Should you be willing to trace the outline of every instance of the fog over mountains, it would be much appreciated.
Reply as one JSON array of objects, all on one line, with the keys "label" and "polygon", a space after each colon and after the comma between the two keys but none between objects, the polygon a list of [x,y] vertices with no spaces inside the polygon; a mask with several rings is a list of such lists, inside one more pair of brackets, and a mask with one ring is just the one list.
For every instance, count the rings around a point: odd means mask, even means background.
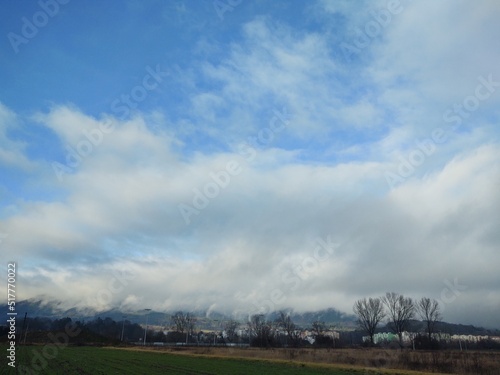
[{"label": "fog over mountains", "polygon": [[[110,318],[119,323],[125,319],[133,323],[144,325],[146,313],[148,316],[148,324],[159,329],[173,329],[170,317],[178,311],[173,310],[164,312],[151,310],[147,312],[143,310],[129,311],[114,309],[103,311],[97,311],[91,308],[84,309],[74,308],[66,309],[60,301],[53,301],[30,299],[32,300],[21,301],[17,306],[21,317],[26,313],[32,318],[37,317],[55,319],[70,317],[74,321],[90,321],[97,318]],[[295,312],[290,309],[284,309],[290,316],[293,322],[300,328],[305,329],[310,328],[314,322],[324,322],[327,329],[344,330],[361,330],[356,323],[357,319],[355,315],[343,313],[333,308],[323,310],[303,312]],[[215,311],[206,310],[190,311],[195,316],[197,321],[196,326],[197,330],[216,329],[224,326],[224,322],[235,319],[243,325],[247,325],[249,316],[236,316]],[[466,335],[484,335],[500,336],[500,328],[490,329],[472,325],[447,323],[444,321],[436,323],[435,332]],[[423,328],[422,323],[414,319],[408,328],[419,333]],[[377,332],[391,332],[390,328],[383,322],[378,327]],[[278,317],[278,312],[271,312],[265,316],[269,321],[275,321]],[[7,308],[2,306],[0,313],[7,313]]]}]

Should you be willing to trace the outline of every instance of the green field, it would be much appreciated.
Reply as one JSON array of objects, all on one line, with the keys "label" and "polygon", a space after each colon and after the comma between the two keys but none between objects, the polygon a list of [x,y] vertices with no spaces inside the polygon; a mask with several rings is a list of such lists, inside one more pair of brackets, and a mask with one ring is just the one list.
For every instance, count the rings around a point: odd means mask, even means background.
[{"label": "green field", "polygon": [[[251,359],[227,358],[215,358],[157,352],[133,351],[109,348],[91,347],[61,347],[56,353],[54,347],[45,349],[45,357],[42,354],[43,346],[26,346],[17,348],[16,361],[18,366],[17,371],[7,366],[5,355],[3,356],[0,374],[59,374],[63,375],[76,374],[108,375],[115,374],[222,374],[290,374],[322,374],[351,375],[376,374],[379,372],[348,369],[340,369],[320,367],[312,364],[289,363]],[[2,346],[3,353],[7,352],[6,347]],[[22,365],[27,366],[26,371]],[[49,359],[45,358],[54,356]]]}]

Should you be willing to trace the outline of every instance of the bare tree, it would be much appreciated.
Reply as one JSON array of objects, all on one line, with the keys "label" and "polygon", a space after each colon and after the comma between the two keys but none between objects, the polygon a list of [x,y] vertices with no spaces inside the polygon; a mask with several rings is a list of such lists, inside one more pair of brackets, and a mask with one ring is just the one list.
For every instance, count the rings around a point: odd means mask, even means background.
[{"label": "bare tree", "polygon": [[381,298],[370,298],[368,299],[364,298],[355,302],[353,309],[358,318],[357,322],[359,326],[367,332],[370,337],[370,341],[371,345],[374,345],[374,336],[377,325],[381,322],[385,315],[383,304]]},{"label": "bare tree", "polygon": [[329,337],[331,336],[325,334],[328,328],[327,327],[324,321],[314,321],[312,324],[312,329],[313,335],[315,339],[314,345],[317,346],[327,346],[334,345],[334,336]]},{"label": "bare tree", "polygon": [[185,331],[186,327],[185,316],[183,312],[179,311],[172,315],[171,320],[172,325],[175,325],[176,329],[176,331],[182,333]]},{"label": "bare tree", "polygon": [[285,313],[284,311],[280,311],[279,316],[277,320],[278,325],[286,332],[288,345],[295,347],[299,346],[300,340],[300,332],[297,327],[293,322],[289,314]]},{"label": "bare tree", "polygon": [[427,297],[422,297],[416,304],[416,308],[417,312],[421,318],[426,324],[426,329],[430,346],[432,339],[432,334],[434,333],[435,323],[441,319],[441,314],[439,304],[435,299],[425,298]]},{"label": "bare tree", "polygon": [[324,322],[320,321],[314,321],[312,324],[312,330],[315,337],[321,336],[326,329],[326,326]]},{"label": "bare tree", "polygon": [[400,348],[403,348],[403,338],[402,336],[403,332],[407,330],[410,320],[413,318],[415,309],[412,298],[407,298],[400,294],[392,292],[388,293],[382,297],[382,301],[388,310],[388,320],[389,318],[388,326],[398,335]]},{"label": "bare tree", "polygon": [[188,313],[184,313],[181,311],[177,311],[171,318],[172,324],[176,326],[176,331],[183,333],[185,332],[189,333],[193,333],[196,321],[195,317],[192,314]]},{"label": "bare tree", "polygon": [[232,342],[236,341],[238,336],[236,332],[236,330],[239,324],[237,321],[233,320],[230,320],[225,323],[224,328],[226,332],[227,337],[230,342]]},{"label": "bare tree", "polygon": [[193,314],[187,313],[185,318],[186,322],[187,331],[191,334],[193,334],[195,329],[196,321],[196,319]]},{"label": "bare tree", "polygon": [[259,314],[255,315],[251,315],[248,325],[250,336],[250,344],[255,346],[264,347],[274,346],[274,335],[273,328],[271,323],[267,321],[263,314]]}]

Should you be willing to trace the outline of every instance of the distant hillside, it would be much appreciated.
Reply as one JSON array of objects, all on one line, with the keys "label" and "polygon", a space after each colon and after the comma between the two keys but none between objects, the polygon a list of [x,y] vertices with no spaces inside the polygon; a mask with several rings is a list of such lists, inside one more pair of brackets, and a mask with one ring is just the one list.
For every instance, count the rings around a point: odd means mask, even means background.
[{"label": "distant hillside", "polygon": [[[496,329],[488,329],[480,327],[476,327],[472,325],[468,325],[456,324],[444,322],[437,322],[435,328],[436,332],[452,334],[469,335],[479,335],[483,336],[487,335],[492,336],[500,336],[500,330]],[[417,332],[425,330],[425,326],[424,322],[413,320],[410,324],[410,331]],[[383,326],[376,331],[389,331],[389,329],[385,326]]]},{"label": "distant hillside", "polygon": [[[29,300],[19,301],[16,305],[16,309],[19,315],[23,316],[26,311],[30,317],[43,317],[57,319],[64,317],[71,317],[76,320],[91,319],[98,317],[109,317],[116,321],[122,320],[123,316],[127,316],[127,320],[138,323],[145,323],[145,311],[124,312],[117,309],[113,309],[104,311],[96,311],[90,308],[82,309],[73,308],[69,309],[65,309],[62,302],[53,300],[49,301],[34,299]],[[323,310],[301,313],[296,313],[291,310],[287,310],[296,324],[300,326],[309,326],[315,321],[321,321],[328,325],[332,325],[341,323],[347,326],[352,326],[355,321],[355,316],[345,314],[333,308]],[[199,323],[213,325],[213,322],[219,322],[231,319],[232,315],[213,311],[201,310],[192,312],[197,318]],[[177,310],[162,312],[151,311],[148,315],[148,323],[155,325],[168,325],[171,314],[175,313]],[[278,311],[268,314],[267,319],[274,320],[278,317]],[[5,314],[7,311],[7,306],[3,305],[0,309],[0,313]]]},{"label": "distant hillside", "polygon": [[[480,327],[476,327],[472,325],[468,325],[456,324],[444,322],[437,322],[435,328],[436,332],[451,334],[468,335],[493,336],[500,336],[500,330],[496,329],[488,329]],[[412,320],[410,323],[409,331],[414,332],[421,332],[425,331],[425,323],[421,321],[416,320]],[[388,332],[391,330],[385,324],[381,324],[377,329],[377,332]]]},{"label": "distant hillside", "polygon": [[[66,313],[66,309],[63,309],[60,302],[56,301],[47,301],[32,299],[28,299],[30,300],[25,300],[16,302],[16,310],[18,314],[24,316],[25,313],[28,313],[28,316],[34,317],[36,316],[41,317],[56,318],[60,318],[62,314]],[[1,304],[3,305],[0,308],[0,313],[4,315],[8,312],[7,307],[9,306]]]},{"label": "distant hillside", "polygon": [[[72,308],[68,309],[63,308],[63,303],[59,301],[46,301],[33,299],[16,302],[16,309],[19,322],[27,311],[30,318],[37,317],[55,319],[70,317],[74,320],[86,321],[98,318],[110,318],[117,322],[122,321],[125,315],[127,321],[139,324],[146,324],[146,311],[125,312],[115,309],[99,312],[89,308],[83,309]],[[337,329],[356,329],[356,317],[339,311],[333,308],[323,310],[300,313],[291,310],[287,310],[296,325],[303,328],[310,327],[313,322],[318,321],[324,322],[327,327],[333,327]],[[500,330],[487,329],[471,325],[453,324],[439,321],[436,325],[436,331],[452,334],[475,335],[485,335],[500,336]],[[231,319],[231,315],[212,311],[200,310],[191,313],[197,318],[197,329],[218,329],[224,321]],[[170,327],[170,317],[175,311],[162,312],[150,311],[147,318],[149,325]],[[410,331],[422,331],[423,323],[414,319],[411,323]],[[267,320],[275,320],[278,316],[278,312],[274,312],[267,315]],[[6,316],[7,306],[3,304],[0,308],[0,314]],[[381,325],[377,331],[381,332],[388,331],[387,326]]]},{"label": "distant hillside", "polygon": [[[317,321],[324,322],[327,327],[332,326],[337,328],[342,327],[346,328],[355,326],[356,318],[354,315],[349,315],[332,308],[322,310],[300,313],[289,311],[292,321],[300,327],[309,327],[313,322]],[[275,320],[278,316],[279,312],[274,312],[269,315],[268,319]]]}]

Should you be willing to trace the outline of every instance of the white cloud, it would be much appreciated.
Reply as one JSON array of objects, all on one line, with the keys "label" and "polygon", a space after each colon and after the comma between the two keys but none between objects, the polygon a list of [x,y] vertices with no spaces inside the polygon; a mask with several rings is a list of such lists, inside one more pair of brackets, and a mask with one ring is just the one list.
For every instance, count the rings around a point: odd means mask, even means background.
[{"label": "white cloud", "polygon": [[26,143],[22,141],[15,141],[10,138],[8,134],[11,130],[15,129],[19,121],[16,115],[4,105],[0,102],[0,165],[1,165],[11,168],[16,168],[26,172],[31,172],[36,167],[36,163],[29,160],[25,153]]},{"label": "white cloud", "polygon": [[[275,308],[291,306],[298,309],[338,306],[348,311],[355,296],[380,293],[396,288],[412,294],[439,295],[445,278],[462,277],[471,291],[455,304],[457,309],[476,295],[473,291],[483,280],[496,274],[493,248],[496,243],[490,225],[496,221],[499,203],[496,191],[500,173],[498,169],[499,146],[494,144],[466,152],[450,161],[442,170],[434,173],[425,180],[413,180],[401,186],[384,198],[369,188],[378,182],[386,165],[364,162],[322,166],[281,163],[280,158],[267,157],[276,150],[260,150],[258,157],[268,161],[265,170],[259,164],[245,163],[239,154],[198,155],[187,163],[179,160],[180,156],[168,148],[170,138],[152,132],[144,119],[137,118],[130,122],[118,122],[106,145],[96,149],[66,181],[67,199],[56,202],[35,202],[21,206],[18,213],[4,220],[3,227],[8,234],[7,245],[18,250],[17,254],[28,261],[25,266],[26,297],[57,290],[57,297],[71,300],[75,294],[99,308],[121,305],[131,309],[146,305],[159,309],[207,307],[215,304],[222,309],[255,308],[265,303],[276,290],[283,294]],[[243,170],[187,227],[177,209],[178,202],[191,203],[193,187],[201,189],[210,179],[210,171],[221,171],[229,160],[240,160]],[[315,238],[329,236],[341,245],[332,256],[315,264],[307,263],[314,254]],[[96,292],[105,295],[114,270],[127,270],[135,279],[120,291],[97,302]],[[79,127],[78,119],[89,121],[81,112],[66,108],[62,113]],[[451,257],[433,258],[436,251],[448,252]],[[450,316],[459,316],[452,306],[448,306]],[[294,275],[296,267],[306,267]],[[489,254],[486,262],[480,255]]]},{"label": "white cloud", "polygon": [[[486,1],[476,4],[465,1],[422,1],[409,3],[404,11],[396,17],[386,29],[386,43],[378,43],[373,45],[375,60],[371,69],[374,78],[385,83],[407,82],[413,84],[411,88],[426,97],[426,105],[438,104],[443,110],[457,101],[461,102],[467,95],[473,95],[478,82],[477,78],[482,75],[486,78],[490,73],[500,81],[500,71],[497,62],[500,55],[497,49],[492,48],[494,36],[500,30],[496,20],[500,14],[500,7],[497,1]],[[492,108],[499,98],[498,94],[493,101],[488,101],[488,107]],[[397,102],[397,96],[391,96]],[[406,88],[403,84],[402,89]]]},{"label": "white cloud", "polygon": [[[60,182],[52,171],[51,160],[26,157],[24,145],[12,140],[7,124],[17,116],[5,107],[0,107],[0,141],[18,165],[38,164],[46,176],[34,175],[27,183],[51,188],[61,193],[57,197],[20,200],[2,212],[2,231],[9,234],[1,244],[15,250],[21,261],[25,297],[56,291],[57,297],[99,307],[121,306],[128,309],[148,307],[159,309],[192,308],[250,309],[264,305],[277,290],[283,294],[275,308],[291,307],[302,310],[334,306],[350,312],[354,299],[395,290],[409,295],[439,298],[447,280],[459,279],[468,288],[453,303],[446,305],[445,317],[462,322],[494,324],[498,284],[499,200],[497,191],[500,186],[497,95],[486,101],[454,132],[441,116],[452,104],[474,93],[478,75],[500,77],[494,48],[490,48],[498,7],[493,1],[474,5],[446,2],[405,3],[405,8],[361,54],[368,56],[350,66],[335,54],[328,33],[300,31],[270,17],[260,17],[241,26],[243,38],[227,46],[222,57],[179,71],[178,82],[187,93],[187,112],[174,121],[161,111],[121,121],[107,115],[95,118],[71,106],[54,106],[48,113],[35,115],[35,120],[55,133],[63,150],[89,141],[83,131],[94,131],[112,121],[114,126]],[[447,137],[414,173],[390,191],[383,173],[396,170],[422,137],[429,137],[437,127],[447,127]],[[241,170],[187,225],[179,211],[179,203],[191,205],[197,188],[202,192],[213,179],[210,174],[225,171],[229,162],[237,162]],[[236,146],[270,125],[274,110],[285,108],[291,117],[287,127],[270,142],[255,147],[255,160],[247,161]],[[328,16],[341,14],[353,29],[371,18],[369,11],[353,19],[354,2],[324,2]],[[330,237],[340,245],[328,259],[312,264],[317,239]],[[118,290],[101,301],[119,271],[127,271],[134,280],[126,280]],[[485,311],[472,314],[472,306],[484,298]]]}]

